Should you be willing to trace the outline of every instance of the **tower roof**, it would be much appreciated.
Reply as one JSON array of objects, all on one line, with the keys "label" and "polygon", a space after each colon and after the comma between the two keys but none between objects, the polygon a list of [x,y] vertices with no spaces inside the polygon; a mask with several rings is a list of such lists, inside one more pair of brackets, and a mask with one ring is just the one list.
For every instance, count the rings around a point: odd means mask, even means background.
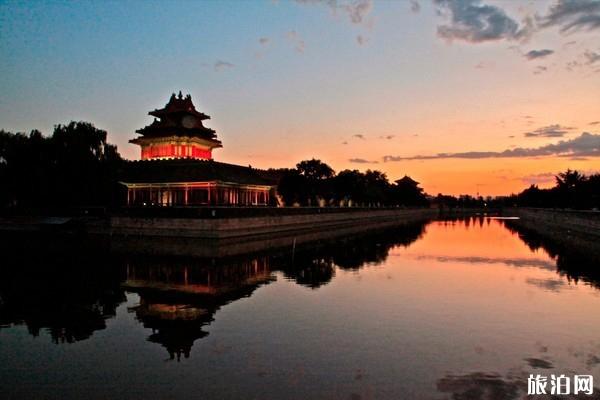
[{"label": "tower roof", "polygon": [[177,136],[196,137],[213,141],[220,143],[216,138],[216,134],[214,130],[204,126],[202,121],[211,118],[202,112],[197,111],[189,94],[184,97],[180,91],[177,97],[173,92],[166,106],[147,113],[155,117],[153,122],[143,128],[136,130],[136,132],[147,138],[155,138],[171,136]]},{"label": "tower roof", "polygon": [[196,116],[199,120],[205,120],[210,119],[210,116],[196,110],[191,98],[191,94],[187,94],[184,98],[180,90],[178,97],[173,93],[165,107],[151,111],[147,114],[160,118],[166,115],[170,115],[179,113],[184,114],[188,114]]},{"label": "tower roof", "polygon": [[407,176],[406,174],[404,177],[395,181],[398,185],[402,184],[414,186],[416,186],[420,183]]}]

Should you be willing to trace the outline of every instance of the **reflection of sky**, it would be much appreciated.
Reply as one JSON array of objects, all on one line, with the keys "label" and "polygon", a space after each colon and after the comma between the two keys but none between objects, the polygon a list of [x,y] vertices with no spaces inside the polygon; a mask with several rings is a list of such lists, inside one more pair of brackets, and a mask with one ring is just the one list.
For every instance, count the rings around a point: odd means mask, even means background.
[{"label": "reflection of sky", "polygon": [[[353,271],[338,269],[330,283],[311,289],[283,278],[282,272],[276,272],[277,280],[254,291],[252,295],[223,306],[204,329],[211,334],[195,342],[189,359],[166,364],[164,348],[145,340],[148,333],[128,310],[140,300],[130,293],[127,305],[119,307],[116,318],[107,321],[107,329],[95,333],[91,339],[68,346],[56,346],[28,336],[22,327],[0,331],[3,345],[0,350],[12,363],[11,368],[0,367],[0,382],[11,381],[24,393],[40,389],[59,392],[65,399],[93,389],[97,397],[140,398],[188,397],[192,393],[200,397],[227,398],[251,397],[270,398],[379,398],[431,398],[440,390],[446,393],[459,392],[479,383],[518,391],[528,373],[600,373],[598,358],[600,354],[600,316],[594,312],[600,305],[599,293],[589,286],[569,283],[552,270],[535,265],[534,261],[552,262],[545,253],[532,253],[520,239],[497,222],[466,225],[460,221],[450,225],[436,222],[428,225],[424,237],[406,248],[397,246],[385,262]],[[22,385],[21,368],[28,370],[27,382],[52,382],[52,386]],[[518,267],[502,260],[528,260],[533,265]]]},{"label": "reflection of sky", "polygon": [[[138,157],[137,147],[127,143],[135,131],[151,121],[146,112],[164,105],[172,91],[190,92],[200,109],[214,118],[208,124],[217,130],[225,146],[214,154],[219,160],[263,167],[290,166],[301,159],[315,156],[330,162],[337,171],[346,168],[381,168],[394,180],[408,173],[422,183],[427,192],[502,194],[518,190],[530,183],[552,184],[552,174],[569,167],[588,171],[600,169],[597,157],[584,160],[557,157],[467,160],[457,159],[382,163],[384,155],[408,156],[470,151],[501,151],[518,147],[534,148],[559,141],[560,137],[526,137],[524,133],[558,125],[553,131],[567,131],[563,139],[570,139],[585,131],[598,133],[597,114],[599,80],[598,61],[590,63],[585,54],[598,54],[598,30],[579,29],[560,34],[558,26],[540,30],[525,42],[503,38],[479,44],[456,40],[451,44],[436,35],[438,27],[448,22],[437,14],[432,2],[421,1],[420,12],[412,13],[408,2],[377,2],[365,10],[364,18],[353,22],[345,8],[333,10],[321,2],[186,2],[146,3],[140,2],[114,3],[30,2],[3,2],[0,6],[0,128],[11,130],[40,129],[48,133],[54,124],[83,119],[109,131],[110,138],[128,158]],[[519,24],[528,15],[547,13],[551,1],[494,3]],[[553,55],[529,61],[524,55],[531,50],[553,49]],[[353,163],[348,160],[378,161],[374,164]],[[340,0],[341,5],[355,2]]]}]

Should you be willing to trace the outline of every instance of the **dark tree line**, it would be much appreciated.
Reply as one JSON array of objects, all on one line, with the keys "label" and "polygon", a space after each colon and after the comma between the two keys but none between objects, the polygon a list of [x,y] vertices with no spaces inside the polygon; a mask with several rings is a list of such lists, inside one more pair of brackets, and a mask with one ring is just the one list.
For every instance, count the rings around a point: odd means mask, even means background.
[{"label": "dark tree line", "polygon": [[575,170],[568,170],[555,176],[555,186],[547,189],[541,189],[536,185],[532,185],[520,193],[509,197],[507,201],[513,205],[531,207],[567,208],[578,209],[600,209],[600,174],[596,173],[588,176],[582,174]]},{"label": "dark tree line", "polygon": [[115,146],[106,142],[107,132],[97,128],[89,122],[73,122],[66,125],[56,125],[51,136],[44,136],[39,130],[33,130],[28,134],[7,132],[0,129],[0,180],[2,187],[0,194],[0,207],[19,208],[50,208],[104,206],[115,204],[117,200],[117,173],[123,162]]},{"label": "dark tree line", "polygon": [[422,188],[418,187],[418,183],[407,177],[394,183],[390,183],[385,173],[375,170],[368,170],[364,173],[357,170],[343,170],[336,174],[331,167],[319,160],[313,159],[299,162],[294,169],[269,170],[266,174],[278,177],[278,193],[286,206],[298,205],[303,206],[360,206],[371,207],[394,206],[427,206],[428,202]]},{"label": "dark tree line", "polygon": [[540,188],[534,184],[519,193],[508,196],[490,197],[475,197],[467,195],[462,195],[458,197],[438,194],[434,202],[441,207],[451,209],[460,208],[486,208],[519,207],[578,209],[600,209],[600,174],[594,174],[587,176],[575,170],[568,170],[555,175],[555,185],[551,188]]}]

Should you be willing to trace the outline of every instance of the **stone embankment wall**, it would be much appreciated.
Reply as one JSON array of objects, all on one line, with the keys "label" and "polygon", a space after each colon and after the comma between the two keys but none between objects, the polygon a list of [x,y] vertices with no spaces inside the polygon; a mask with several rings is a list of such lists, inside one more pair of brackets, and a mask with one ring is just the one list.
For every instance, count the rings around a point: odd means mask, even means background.
[{"label": "stone embankment wall", "polygon": [[317,213],[298,215],[274,215],[240,218],[165,218],[114,216],[110,218],[110,230],[112,234],[122,235],[186,237],[219,239],[299,231],[314,230],[319,231],[347,227],[376,225],[412,221],[425,218],[431,218],[437,216],[437,210],[431,209],[383,209],[344,213]]},{"label": "stone embankment wall", "polygon": [[577,247],[584,251],[600,254],[600,212],[596,211],[559,210],[551,209],[522,208],[506,209],[503,214],[517,216],[521,219],[517,223],[542,235],[561,242],[567,245]]},{"label": "stone embankment wall", "polygon": [[197,256],[218,257],[259,251],[345,236],[372,230],[425,221],[436,217],[439,212],[435,209],[382,209],[347,212],[329,213],[314,213],[298,215],[273,215],[239,218],[153,218],[147,217],[113,216],[110,221],[110,229],[112,240],[112,250],[116,252],[127,252],[133,249],[152,254],[187,254]]}]

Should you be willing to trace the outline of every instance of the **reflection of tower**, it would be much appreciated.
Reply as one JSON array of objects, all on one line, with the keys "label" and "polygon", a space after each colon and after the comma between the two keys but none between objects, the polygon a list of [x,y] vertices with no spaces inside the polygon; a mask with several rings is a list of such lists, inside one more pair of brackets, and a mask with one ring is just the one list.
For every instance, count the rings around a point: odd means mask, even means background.
[{"label": "reflection of tower", "polygon": [[189,357],[193,342],[197,339],[207,336],[207,332],[202,331],[202,326],[212,321],[212,314],[205,309],[191,305],[183,304],[173,304],[159,303],[166,300],[163,295],[155,299],[153,295],[141,297],[139,305],[135,307],[136,317],[143,322],[144,327],[152,329],[152,333],[147,340],[163,345],[169,353],[171,359],[175,358],[179,361],[183,353],[185,359]]},{"label": "reflection of tower", "polygon": [[203,263],[196,261],[192,265],[149,263],[129,263],[127,267],[127,279],[123,285],[126,290],[137,293],[140,297],[140,304],[132,308],[138,320],[143,323],[144,327],[153,329],[148,341],[160,344],[166,348],[171,358],[180,360],[181,356],[189,357],[194,341],[209,334],[201,329],[212,322],[214,316],[221,306],[244,297],[250,296],[257,287],[272,280],[268,259],[262,257],[249,260],[233,262]]}]

